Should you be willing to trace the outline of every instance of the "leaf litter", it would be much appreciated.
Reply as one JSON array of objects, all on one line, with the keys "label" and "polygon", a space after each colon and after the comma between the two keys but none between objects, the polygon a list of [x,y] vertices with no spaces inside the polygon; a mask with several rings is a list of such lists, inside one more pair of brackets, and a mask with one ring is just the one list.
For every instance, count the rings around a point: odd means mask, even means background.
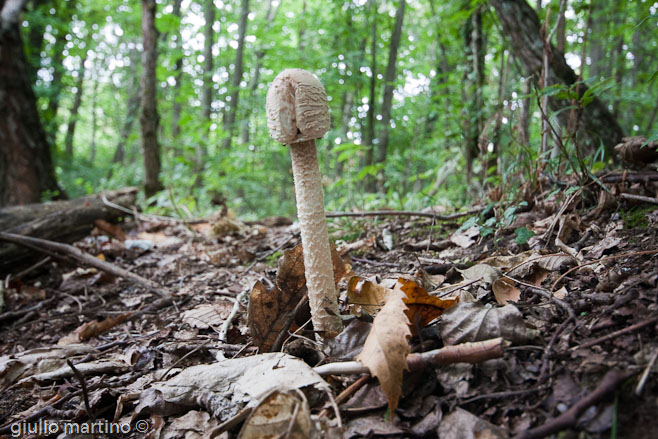
[{"label": "leaf litter", "polygon": [[[121,225],[127,239],[98,241],[98,235],[79,242],[78,247],[164,285],[171,294],[171,304],[148,312],[156,297],[126,280],[58,261],[3,284],[5,307],[0,313],[1,434],[7,434],[12,423],[45,418],[58,421],[104,419],[121,423],[147,419],[154,437],[300,437],[543,437],[535,430],[561,425],[589,438],[607,437],[613,425],[627,437],[649,438],[656,429],[658,326],[658,269],[656,245],[656,209],[646,212],[646,228],[629,228],[620,214],[600,202],[595,215],[582,215],[584,206],[572,201],[561,215],[554,213],[559,198],[538,202],[525,222],[527,242],[519,245],[514,224],[482,238],[475,220],[465,228],[447,221],[438,228],[428,219],[347,220],[364,225],[363,232],[334,251],[332,257],[346,328],[324,347],[316,342],[310,327],[299,238],[287,221],[276,225],[243,224],[233,218],[188,228],[180,222],[157,220]],[[406,370],[408,356],[498,338],[505,340],[505,355],[499,358]],[[319,377],[313,367],[349,363],[358,358],[377,379],[359,380],[359,375],[335,373]],[[334,241],[340,241],[344,220],[334,220]],[[23,310],[49,300],[52,305],[21,314]],[[618,387],[619,379],[632,377],[633,386]],[[578,415],[564,425],[564,413]],[[610,399],[616,390],[619,403]]]}]

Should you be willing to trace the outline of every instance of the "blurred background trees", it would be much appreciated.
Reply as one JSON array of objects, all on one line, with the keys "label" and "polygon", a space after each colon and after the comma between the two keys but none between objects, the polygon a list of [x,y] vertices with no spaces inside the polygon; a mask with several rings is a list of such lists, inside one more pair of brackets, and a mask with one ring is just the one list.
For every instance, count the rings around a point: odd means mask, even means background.
[{"label": "blurred background trees", "polygon": [[[452,2],[401,0],[144,0],[140,3],[127,0],[0,0],[0,191],[4,205],[87,193],[130,185],[145,187],[152,206],[201,215],[216,209],[213,203],[222,202],[245,218],[295,214],[288,150],[269,138],[263,105],[269,82],[284,68],[299,67],[315,72],[329,92],[333,130],[319,142],[328,208],[334,211],[383,207],[415,209],[431,205],[461,206],[485,195],[487,188],[498,186],[511,201],[524,183],[532,184],[543,174],[555,177],[573,172],[597,172],[605,166],[609,151],[622,134],[657,137],[658,2],[647,0],[609,1],[460,0]],[[542,112],[547,121],[542,149]],[[153,10],[154,27],[148,24],[148,10]],[[552,45],[543,44],[550,33]]]}]

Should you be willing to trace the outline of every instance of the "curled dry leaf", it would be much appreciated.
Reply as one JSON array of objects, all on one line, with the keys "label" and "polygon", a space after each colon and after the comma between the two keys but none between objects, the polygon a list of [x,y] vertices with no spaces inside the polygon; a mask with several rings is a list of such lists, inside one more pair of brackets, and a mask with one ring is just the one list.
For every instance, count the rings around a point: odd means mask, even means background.
[{"label": "curled dry leaf", "polygon": [[437,318],[446,310],[454,306],[459,300],[458,298],[442,299],[428,294],[426,289],[413,280],[399,278],[395,288],[401,290],[406,296],[402,299],[408,308],[405,312],[410,322],[411,331],[414,336],[432,321]]},{"label": "curled dry leaf", "polygon": [[406,359],[410,351],[407,340],[410,336],[409,322],[405,312],[407,308],[403,302],[404,294],[401,290],[393,290],[389,295],[384,306],[374,319],[373,325],[361,353],[355,359],[370,370],[371,375],[376,376],[388,400],[391,413],[396,409],[401,393],[403,371],[408,369]]},{"label": "curled dry leaf", "polygon": [[[274,344],[279,334],[286,329],[285,326],[289,320],[289,315],[306,293],[305,271],[302,246],[298,245],[293,250],[285,251],[280,261],[274,288],[269,289],[260,281],[256,282],[250,294],[250,299],[248,311],[248,323],[254,344],[259,347],[260,352],[269,352]],[[337,284],[351,268],[341,258],[332,245],[332,259],[335,284]]]},{"label": "curled dry leaf", "polygon": [[504,277],[495,280],[492,284],[492,289],[497,302],[502,305],[506,305],[509,301],[513,302],[517,302],[520,298],[521,293],[519,289],[515,287],[515,282],[511,279]]},{"label": "curled dry leaf", "polygon": [[353,275],[348,282],[347,294],[350,305],[350,310],[353,315],[361,316],[365,313],[372,316],[376,315],[380,309],[384,306],[387,298],[391,291],[390,289],[370,281]]}]

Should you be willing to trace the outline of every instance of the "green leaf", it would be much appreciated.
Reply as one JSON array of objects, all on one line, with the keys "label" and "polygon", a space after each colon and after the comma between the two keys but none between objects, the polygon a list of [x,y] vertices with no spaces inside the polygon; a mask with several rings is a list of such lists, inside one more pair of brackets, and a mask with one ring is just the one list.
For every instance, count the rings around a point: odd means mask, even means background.
[{"label": "green leaf", "polygon": [[535,233],[525,227],[521,227],[514,230],[516,236],[515,238],[515,242],[520,245],[526,244],[529,239],[533,236],[535,235]]}]

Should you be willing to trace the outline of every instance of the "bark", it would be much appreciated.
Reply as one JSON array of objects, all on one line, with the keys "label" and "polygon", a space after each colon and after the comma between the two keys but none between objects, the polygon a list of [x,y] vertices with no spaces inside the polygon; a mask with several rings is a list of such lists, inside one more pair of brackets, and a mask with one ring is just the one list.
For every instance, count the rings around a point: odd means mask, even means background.
[{"label": "bark", "polygon": [[155,26],[156,0],[142,0],[142,26],[143,42],[141,86],[142,92],[140,119],[145,172],[144,190],[147,197],[151,196],[163,189],[159,176],[161,168],[161,154],[157,136],[159,119],[157,110],[156,97],[157,33]]},{"label": "bark", "polygon": [[204,44],[203,83],[201,102],[201,117],[204,122],[210,122],[210,118],[212,102],[213,86],[213,58],[212,49],[214,41],[214,35],[213,26],[215,19],[215,8],[213,0],[206,0],[204,11],[204,18],[205,22],[204,33]]},{"label": "bark", "polygon": [[242,0],[241,12],[239,25],[238,38],[238,46],[236,50],[236,56],[234,66],[232,85],[232,90],[230,102],[230,107],[225,119],[224,128],[228,133],[222,144],[222,148],[226,149],[230,149],[235,126],[235,121],[238,108],[239,93],[243,72],[243,64],[244,44],[246,32],[248,13],[249,15],[249,0]]},{"label": "bark", "polygon": [[565,54],[566,38],[566,24],[565,9],[561,9],[558,19],[557,29],[556,36],[556,43],[558,51]]},{"label": "bark", "polygon": [[141,92],[141,85],[138,76],[138,67],[137,52],[133,51],[130,56],[131,64],[129,89],[134,91],[133,95],[129,98],[126,107],[126,117],[123,124],[112,161],[114,163],[123,163],[125,159],[125,154],[127,141],[132,131],[134,123],[137,117],[140,106]]},{"label": "bark", "polygon": [[[396,72],[397,56],[400,44],[406,0],[400,0],[398,8],[396,12],[394,29],[390,40],[388,62],[384,78],[385,83],[382,107],[382,135],[375,151],[375,163],[382,164],[386,161],[389,139],[393,92],[395,88],[397,75]],[[384,192],[383,181],[383,173],[379,170],[377,185],[380,192]]]},{"label": "bark", "polygon": [[479,141],[483,126],[482,115],[483,108],[482,91],[484,80],[484,40],[482,36],[482,16],[479,7],[471,15],[466,22],[464,27],[465,49],[468,60],[463,93],[466,106],[466,113],[464,119],[464,131],[465,135],[464,154],[466,165],[466,179],[469,184],[473,175],[473,163],[479,152]]},{"label": "bark", "polygon": [[[107,221],[115,221],[124,216],[125,213],[107,206],[100,196],[91,196],[71,200],[40,204],[30,204],[22,206],[15,206],[0,209],[0,230],[40,238],[70,243],[83,238],[89,234],[94,226],[94,221],[100,219]],[[33,262],[40,257],[29,250],[13,245],[0,243],[0,273],[5,274],[18,269]],[[107,193],[106,198],[113,203],[125,206],[133,206],[136,200],[136,189],[128,188]]]},{"label": "bark", "polygon": [[[447,79],[449,73],[452,69],[446,54],[446,49],[444,43],[438,43],[436,63],[435,70],[436,74],[430,81],[430,111],[427,117],[424,129],[424,136],[427,140],[434,131],[440,112],[437,107],[439,102],[441,93],[448,87]],[[450,100],[446,97],[446,113],[448,113],[450,105]]]},{"label": "bark", "polygon": [[56,197],[64,198],[65,194],[58,185],[56,181],[50,146],[38,114],[35,95],[30,81],[29,68],[19,30],[19,15],[24,2],[20,0],[0,0],[0,103],[0,179],[0,206],[31,203],[40,201],[43,193],[48,191]]},{"label": "bark", "polygon": [[[250,118],[253,113],[251,109],[253,106],[252,104],[257,91],[258,86],[260,82],[260,75],[263,62],[262,60],[265,54],[265,50],[261,47],[256,52],[254,74],[249,83],[249,90],[248,103],[249,113],[241,125],[241,141],[245,144],[249,143],[250,135]],[[265,34],[270,29],[275,17],[282,2],[277,3],[276,7],[273,7],[273,1],[269,0],[265,17],[266,17]]]},{"label": "bark", "polygon": [[[366,116],[366,128],[364,132],[364,139],[363,143],[366,153],[364,160],[364,167],[373,165],[374,161],[375,116],[376,108],[376,87],[377,65],[377,40],[378,36],[377,29],[377,0],[368,0],[368,7],[370,18],[371,56],[371,62],[370,67],[371,75],[369,81],[369,93],[368,108]],[[376,192],[376,181],[370,176],[366,176],[365,189],[368,192]]]},{"label": "bark", "polygon": [[[175,83],[172,94],[173,105],[172,110],[172,138],[177,139],[180,135],[180,118],[182,106],[179,100],[183,72],[182,70],[183,60],[180,26],[176,33],[177,38],[176,41],[176,50],[180,52],[177,57],[174,67],[175,77]],[[182,0],[174,0],[173,15],[181,19],[181,6]]]},{"label": "bark", "polygon": [[92,94],[92,118],[91,122],[92,126],[91,142],[90,149],[90,162],[92,166],[96,156],[96,142],[97,120],[97,104],[98,82],[97,78],[94,83]]},{"label": "bark", "polygon": [[[28,61],[28,70],[30,77],[30,81],[33,86],[36,85],[37,77],[37,73],[41,65],[41,53],[43,49],[44,41],[44,32],[45,30],[44,23],[39,20],[35,20],[35,22],[30,22],[28,34],[27,36],[28,42],[27,46],[25,47],[26,57]],[[44,2],[44,0],[33,0],[31,4],[33,10],[38,9]]]},{"label": "bark", "polygon": [[531,91],[530,81],[527,77],[523,83],[523,93],[524,97],[521,104],[519,119],[519,129],[520,141],[523,146],[528,147],[530,143],[529,139],[530,139],[529,131],[530,123],[530,109],[531,101],[530,97]]},{"label": "bark", "polygon": [[607,33],[608,21],[608,17],[605,16],[605,11],[607,7],[607,0],[600,0],[592,3],[592,18],[589,42],[590,51],[589,52],[590,63],[589,70],[589,77],[610,76],[606,72],[609,63],[606,57],[607,43],[608,31]]},{"label": "bark", "polygon": [[77,122],[79,109],[81,105],[82,99],[85,70],[85,63],[87,55],[86,50],[81,62],[78,72],[78,77],[76,83],[76,93],[74,97],[74,101],[70,113],[65,140],[65,154],[71,158],[73,157],[73,139]]},{"label": "bark", "polygon": [[[509,39],[514,54],[520,61],[527,75],[538,78],[541,72],[543,47],[543,43],[540,33],[540,27],[537,15],[525,0],[490,0],[501,23],[504,33]],[[608,110],[601,100],[594,98],[582,111],[582,122],[576,140],[578,146],[584,154],[593,153],[602,142],[610,155],[613,147],[623,138],[623,132],[617,121]],[[577,81],[577,76],[567,64],[562,53],[551,47],[550,52],[548,78],[550,84],[559,84],[572,85]],[[555,111],[561,110],[570,105],[569,101],[550,97],[549,102],[550,107]],[[557,116],[562,126],[568,126],[569,111],[561,111]],[[588,89],[583,83],[578,86],[579,97],[583,95]]]}]

